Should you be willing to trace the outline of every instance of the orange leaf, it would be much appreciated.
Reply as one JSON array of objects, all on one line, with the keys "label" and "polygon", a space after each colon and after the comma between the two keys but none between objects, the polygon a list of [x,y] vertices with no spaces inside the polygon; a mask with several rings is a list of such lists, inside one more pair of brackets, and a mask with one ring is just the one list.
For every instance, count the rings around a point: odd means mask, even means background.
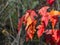
[{"label": "orange leaf", "polygon": [[28,38],[32,40],[35,32],[35,29],[36,21],[33,21],[33,23],[31,23],[29,27],[28,27],[26,31],[28,36],[30,37]]},{"label": "orange leaf", "polygon": [[33,22],[30,16],[25,20],[27,20],[26,29],[27,29],[29,25]]},{"label": "orange leaf", "polygon": [[60,12],[55,10],[51,10],[50,13],[51,17],[52,16],[60,15]]}]

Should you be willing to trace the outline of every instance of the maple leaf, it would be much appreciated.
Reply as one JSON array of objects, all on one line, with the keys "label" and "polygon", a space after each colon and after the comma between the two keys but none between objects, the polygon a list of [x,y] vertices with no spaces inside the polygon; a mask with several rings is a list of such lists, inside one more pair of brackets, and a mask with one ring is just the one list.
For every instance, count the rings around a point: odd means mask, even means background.
[{"label": "maple leaf", "polygon": [[[48,43],[50,43],[50,45],[55,45],[56,43],[57,35],[53,32],[56,30],[46,30],[45,36],[47,44]],[[53,37],[53,35],[54,35],[54,36]]]},{"label": "maple leaf", "polygon": [[49,7],[50,6],[45,6],[41,8],[38,13],[43,16],[46,16],[47,14],[47,10]]},{"label": "maple leaf", "polygon": [[55,0],[47,0],[47,2],[49,5],[53,5],[53,4]]},{"label": "maple leaf", "polygon": [[37,27],[38,30],[37,33],[38,38],[40,38],[44,32],[44,25],[43,24],[38,26]]},{"label": "maple leaf", "polygon": [[56,24],[58,20],[58,15],[59,17],[60,12],[55,10],[50,10],[52,11],[48,12],[50,21],[52,22],[52,27],[54,30],[54,27]]},{"label": "maple leaf", "polygon": [[36,31],[35,27],[36,23],[36,19],[27,29],[26,32],[29,37],[29,39],[31,39],[32,41],[35,31]]},{"label": "maple leaf", "polygon": [[35,21],[34,17],[38,17],[35,11],[33,10],[27,10],[27,13],[29,13],[29,15],[33,21],[34,19]]},{"label": "maple leaf", "polygon": [[25,34],[29,36],[27,37],[32,40],[33,37],[35,32],[33,28],[33,31],[31,28],[33,27],[29,27],[27,31],[25,32],[28,34]]},{"label": "maple leaf", "polygon": [[37,15],[34,10],[27,10],[25,15],[24,16],[24,24],[27,26],[25,27],[26,33],[26,40],[27,42],[30,38],[32,41],[33,35],[34,37],[35,29],[36,21],[34,17],[36,16],[37,18]]},{"label": "maple leaf", "polygon": [[57,19],[52,18],[50,19],[52,23],[52,28],[54,29],[55,24],[56,26],[57,20]]},{"label": "maple leaf", "polygon": [[46,43],[51,44],[49,45],[54,45],[56,43],[54,39],[54,36],[53,38],[51,34],[45,34]]},{"label": "maple leaf", "polygon": [[42,21],[46,24],[44,25],[47,26],[49,19],[50,19],[48,15],[44,16],[42,16],[41,21]]},{"label": "maple leaf", "polygon": [[49,16],[47,10],[49,7],[47,6],[42,7],[39,11],[39,14],[42,15],[41,21],[44,21],[46,27],[47,25],[49,20]]},{"label": "maple leaf", "polygon": [[53,30],[53,35],[52,35],[56,41],[57,42],[59,40],[57,34],[57,30]]},{"label": "maple leaf", "polygon": [[34,35],[29,32],[27,32],[27,34],[32,41],[33,36]]},{"label": "maple leaf", "polygon": [[34,17],[36,16],[37,18],[37,15],[35,11],[33,10],[27,10],[25,15],[23,16],[25,16],[24,23],[26,24],[26,28],[25,29],[29,28],[27,27],[36,19]]},{"label": "maple leaf", "polygon": [[59,43],[60,37],[60,30],[54,30],[53,38],[54,37],[57,43],[58,41]]},{"label": "maple leaf", "polygon": [[[52,35],[50,36],[54,39],[51,40],[55,42],[58,43],[60,39],[60,35],[58,34],[60,34],[60,30],[55,29],[53,30],[48,30],[46,33],[46,35]],[[47,38],[49,37],[45,37]],[[49,39],[47,39],[47,40],[48,40]],[[52,45],[53,45],[53,44],[52,43]]]},{"label": "maple leaf", "polygon": [[57,23],[58,19],[59,12],[57,11],[52,10],[50,13],[50,20],[52,23],[52,27],[53,29],[56,23]]}]

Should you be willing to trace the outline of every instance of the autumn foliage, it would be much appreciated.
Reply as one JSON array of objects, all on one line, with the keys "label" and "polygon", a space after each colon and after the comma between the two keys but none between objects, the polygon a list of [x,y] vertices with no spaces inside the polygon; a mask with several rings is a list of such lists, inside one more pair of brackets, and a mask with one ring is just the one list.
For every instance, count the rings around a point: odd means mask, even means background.
[{"label": "autumn foliage", "polygon": [[[26,31],[26,41],[28,41],[28,40],[32,40],[36,31],[37,32],[37,35],[39,39],[43,35],[43,33],[45,33],[45,39],[46,39],[46,43],[50,43],[50,45],[53,45],[56,44],[56,45],[60,45],[60,29],[56,29],[54,28],[57,22],[58,22],[58,16],[60,16],[60,12],[56,10],[54,10],[53,9],[50,12],[47,11],[50,7],[49,6],[45,6],[40,9],[39,9],[38,14],[34,10],[27,10],[26,13],[22,16],[22,18],[19,20],[20,22],[18,22],[18,32],[19,32],[20,28],[22,25],[22,23],[27,26],[25,27],[25,31]],[[46,28],[49,23],[48,22],[50,21],[52,25],[52,29],[50,29],[48,30],[48,29],[46,29]],[[48,0],[47,1],[51,5],[53,4],[54,0],[50,0],[50,1]],[[38,20],[40,20],[39,25],[36,24],[38,23]],[[42,16],[38,19],[39,16]],[[40,14],[38,15],[38,14]],[[37,25],[37,26],[36,25]]]}]

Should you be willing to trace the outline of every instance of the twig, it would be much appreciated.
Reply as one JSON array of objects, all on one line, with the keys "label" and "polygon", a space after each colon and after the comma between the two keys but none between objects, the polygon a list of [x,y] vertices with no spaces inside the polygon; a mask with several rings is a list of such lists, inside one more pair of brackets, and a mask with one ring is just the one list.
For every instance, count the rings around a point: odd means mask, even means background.
[{"label": "twig", "polygon": [[0,13],[0,16],[1,14],[9,4],[9,2],[7,2],[5,6]]},{"label": "twig", "polygon": [[[11,27],[14,33],[14,29],[11,17],[10,13],[11,14],[10,12],[9,15]],[[12,11],[11,10],[11,12],[12,12]]]}]

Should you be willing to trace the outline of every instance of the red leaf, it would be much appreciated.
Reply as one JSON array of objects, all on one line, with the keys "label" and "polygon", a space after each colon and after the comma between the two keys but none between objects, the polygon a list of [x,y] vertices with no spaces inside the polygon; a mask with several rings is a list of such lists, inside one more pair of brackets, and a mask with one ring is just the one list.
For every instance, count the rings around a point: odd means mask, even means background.
[{"label": "red leaf", "polygon": [[50,20],[52,23],[52,24],[53,29],[56,24],[58,20],[58,17],[56,16],[52,16],[50,19]]},{"label": "red leaf", "polygon": [[56,41],[57,42],[59,40],[57,36],[57,30],[53,30],[53,35],[52,35]]},{"label": "red leaf", "polygon": [[55,41],[51,34],[47,34],[45,35],[46,41],[47,43],[51,45],[54,45],[55,43]]},{"label": "red leaf", "polygon": [[60,30],[54,30],[54,34],[53,37],[55,38],[56,42],[59,42],[60,38]]},{"label": "red leaf", "polygon": [[47,26],[49,19],[50,18],[48,13],[47,10],[49,7],[47,6],[42,7],[39,11],[39,14],[43,16],[42,17],[41,22],[42,20],[45,24],[45,26]]},{"label": "red leaf", "polygon": [[52,35],[53,34],[53,30],[46,30],[45,32],[47,35],[50,34]]},{"label": "red leaf", "polygon": [[29,32],[27,32],[27,34],[32,41],[33,36],[34,35]]},{"label": "red leaf", "polygon": [[23,15],[25,16],[24,19],[24,24],[28,23],[27,22],[27,18],[29,17],[29,13],[25,12],[27,13]]},{"label": "red leaf", "polygon": [[52,30],[48,30],[46,33],[47,35],[51,35],[52,38],[53,36],[53,40],[51,41],[55,40],[56,43],[58,43],[60,39],[60,30],[54,30],[56,29]]},{"label": "red leaf", "polygon": [[[45,30],[47,31],[45,36],[46,40],[46,42],[50,44],[51,45],[55,45],[56,41],[55,38],[57,37],[53,37],[54,33],[54,30]],[[55,34],[55,36],[56,36],[56,35]]]},{"label": "red leaf", "polygon": [[59,31],[58,29],[57,34],[60,40],[60,29]]},{"label": "red leaf", "polygon": [[44,25],[42,25],[44,24],[40,25],[36,28],[38,29],[37,34],[38,38],[40,38],[44,32]]},{"label": "red leaf", "polygon": [[29,17],[30,16],[33,21],[35,16],[37,17],[37,15],[35,11],[33,10],[27,10],[27,13],[29,13]]},{"label": "red leaf", "polygon": [[47,25],[49,20],[49,16],[47,15],[48,16],[44,16],[41,18],[41,22],[42,20],[45,24],[46,27]]},{"label": "red leaf", "polygon": [[18,29],[17,29],[19,33],[21,26],[22,28],[23,19],[24,21],[24,15],[23,17],[19,19],[18,25]]},{"label": "red leaf", "polygon": [[26,24],[26,28],[24,29],[27,29],[29,25],[31,25],[35,19],[34,17],[36,16],[37,18],[37,15],[34,10],[27,10],[26,14],[24,15],[25,17],[24,21],[25,19],[24,23]]},{"label": "red leaf", "polygon": [[32,21],[34,22],[26,29],[26,33],[28,34],[25,34],[29,36],[29,40],[30,38],[32,40],[35,32],[36,30],[35,29],[36,21]]},{"label": "red leaf", "polygon": [[60,13],[60,12],[55,10],[51,10],[49,13],[50,17],[50,21],[52,22],[52,26],[54,29],[54,27],[58,20],[58,16]]},{"label": "red leaf", "polygon": [[47,14],[47,9],[50,7],[47,6],[45,6],[41,8],[38,13],[43,16],[46,16]]},{"label": "red leaf", "polygon": [[47,0],[47,2],[50,6],[51,5],[53,4],[55,0]]},{"label": "red leaf", "polygon": [[57,45],[60,45],[60,39],[59,42],[58,41]]}]

